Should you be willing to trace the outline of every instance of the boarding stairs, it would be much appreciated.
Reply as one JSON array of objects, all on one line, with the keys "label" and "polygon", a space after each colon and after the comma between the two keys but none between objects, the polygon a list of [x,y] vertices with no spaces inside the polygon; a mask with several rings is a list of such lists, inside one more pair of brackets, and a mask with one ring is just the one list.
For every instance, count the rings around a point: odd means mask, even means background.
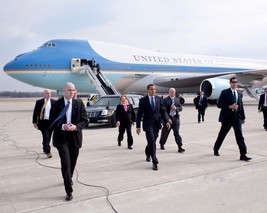
[{"label": "boarding stairs", "polygon": [[256,93],[255,90],[254,91],[251,87],[245,86],[244,85],[244,89],[248,95],[252,98],[257,99],[255,100],[259,101],[259,98]]},{"label": "boarding stairs", "polygon": [[[100,96],[109,95],[120,95],[120,94],[116,89],[110,82],[102,73],[100,70],[94,70],[94,72],[88,64],[84,62],[80,59],[72,59],[72,72],[82,74],[86,74],[89,78],[89,83],[93,84],[95,86],[96,90],[100,95]],[[79,62],[76,60],[80,60],[80,62]]]}]

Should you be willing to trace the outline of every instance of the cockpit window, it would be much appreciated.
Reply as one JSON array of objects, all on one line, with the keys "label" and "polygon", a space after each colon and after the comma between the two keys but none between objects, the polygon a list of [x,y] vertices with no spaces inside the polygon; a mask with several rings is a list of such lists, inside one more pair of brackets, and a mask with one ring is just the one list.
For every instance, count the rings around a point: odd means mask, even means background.
[{"label": "cockpit window", "polygon": [[42,46],[41,44],[41,48],[48,47],[56,47],[56,43],[52,42],[48,42],[44,43]]}]

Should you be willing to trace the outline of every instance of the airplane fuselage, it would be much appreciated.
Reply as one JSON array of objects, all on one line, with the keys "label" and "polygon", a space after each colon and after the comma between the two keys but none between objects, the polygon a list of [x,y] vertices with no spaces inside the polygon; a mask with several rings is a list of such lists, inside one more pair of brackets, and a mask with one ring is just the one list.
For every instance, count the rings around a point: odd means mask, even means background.
[{"label": "airplane fuselage", "polygon": [[[267,61],[248,59],[205,56],[189,55],[180,55],[147,50],[143,49],[109,43],[83,40],[76,40],[58,39],[50,41],[33,51],[19,55],[13,60],[4,66],[4,71],[13,78],[31,85],[61,91],[65,82],[71,81],[76,87],[79,92],[91,93],[95,93],[95,87],[89,81],[88,76],[71,72],[71,62],[72,58],[90,59],[94,58],[96,62],[100,65],[101,71],[106,77],[116,88],[119,92],[136,93],[145,93],[147,84],[158,82],[157,88],[157,92],[163,93],[167,93],[170,87],[171,83],[166,85],[157,79],[173,76],[174,82],[187,77],[201,74],[209,76],[211,74],[216,73],[239,72],[247,70],[259,70],[267,68]],[[175,83],[177,92],[181,93],[190,92],[197,92],[200,90],[198,81],[189,84],[185,81],[179,84]],[[174,77],[179,75],[179,79]]]}]

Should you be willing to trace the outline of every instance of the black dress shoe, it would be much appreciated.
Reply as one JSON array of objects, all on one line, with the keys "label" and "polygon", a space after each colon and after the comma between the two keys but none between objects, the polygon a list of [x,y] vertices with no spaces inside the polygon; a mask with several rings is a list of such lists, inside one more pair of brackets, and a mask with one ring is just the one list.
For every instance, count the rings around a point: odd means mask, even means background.
[{"label": "black dress shoe", "polygon": [[160,149],[162,150],[166,150],[165,149],[164,145],[160,145]]},{"label": "black dress shoe", "polygon": [[219,150],[214,150],[214,155],[216,156],[220,156],[219,152],[217,151]]},{"label": "black dress shoe", "polygon": [[147,156],[146,159],[147,162],[150,162],[151,160],[150,156]]},{"label": "black dress shoe", "polygon": [[134,149],[130,146],[127,148],[131,150]]},{"label": "black dress shoe", "polygon": [[71,179],[71,185],[73,185],[73,181]]},{"label": "black dress shoe", "polygon": [[50,158],[52,157],[52,155],[49,151],[49,153],[47,153],[47,157]]},{"label": "black dress shoe", "polygon": [[178,147],[178,152],[181,153],[185,152],[185,148],[184,150],[181,146],[179,149]]},{"label": "black dress shoe", "polygon": [[121,141],[118,141],[118,146],[121,146]]},{"label": "black dress shoe", "polygon": [[66,201],[69,201],[73,199],[72,193],[67,193],[66,197]]},{"label": "black dress shoe", "polygon": [[241,155],[240,158],[240,160],[247,161],[251,160],[253,158],[248,157],[245,155]]},{"label": "black dress shoe", "polygon": [[153,164],[152,169],[156,171],[157,169],[158,171],[158,167],[157,164]]},{"label": "black dress shoe", "polygon": [[152,163],[155,164],[159,164],[159,162],[156,156],[152,156]]}]

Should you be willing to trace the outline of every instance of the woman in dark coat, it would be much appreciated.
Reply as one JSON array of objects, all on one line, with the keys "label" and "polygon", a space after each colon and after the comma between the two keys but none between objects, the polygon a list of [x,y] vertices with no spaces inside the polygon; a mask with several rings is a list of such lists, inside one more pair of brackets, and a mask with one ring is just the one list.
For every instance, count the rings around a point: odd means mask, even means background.
[{"label": "woman in dark coat", "polygon": [[121,146],[121,141],[123,141],[123,137],[126,129],[127,136],[127,139],[128,149],[132,149],[133,142],[132,131],[131,133],[132,125],[134,125],[136,117],[135,114],[132,104],[130,104],[128,103],[126,95],[122,95],[120,98],[120,104],[117,106],[116,111],[116,124],[119,128],[118,141],[118,146]]}]

